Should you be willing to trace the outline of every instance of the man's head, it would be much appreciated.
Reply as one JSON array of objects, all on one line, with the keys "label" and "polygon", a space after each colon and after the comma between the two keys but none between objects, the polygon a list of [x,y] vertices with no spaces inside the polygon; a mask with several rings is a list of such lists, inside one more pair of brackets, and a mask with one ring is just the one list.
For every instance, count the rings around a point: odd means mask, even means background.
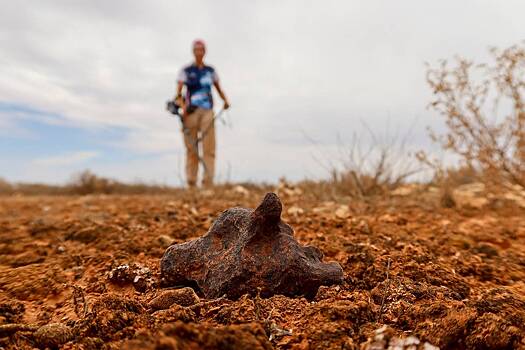
[{"label": "man's head", "polygon": [[197,63],[201,63],[203,60],[206,51],[206,47],[204,41],[200,39],[198,39],[193,42],[192,47],[194,56]]}]

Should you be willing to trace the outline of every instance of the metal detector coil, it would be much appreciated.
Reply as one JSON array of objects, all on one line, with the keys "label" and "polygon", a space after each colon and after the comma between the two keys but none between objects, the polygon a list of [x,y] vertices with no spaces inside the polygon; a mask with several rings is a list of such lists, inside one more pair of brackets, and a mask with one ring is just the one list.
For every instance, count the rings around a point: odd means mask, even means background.
[{"label": "metal detector coil", "polygon": [[181,108],[175,101],[171,100],[170,100],[166,102],[166,110],[170,112],[170,113],[174,115],[181,116]]}]

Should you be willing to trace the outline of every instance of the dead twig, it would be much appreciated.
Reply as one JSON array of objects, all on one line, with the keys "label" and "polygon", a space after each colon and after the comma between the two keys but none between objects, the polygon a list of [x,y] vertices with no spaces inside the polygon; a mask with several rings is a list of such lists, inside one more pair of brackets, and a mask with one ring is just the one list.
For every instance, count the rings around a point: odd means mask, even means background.
[{"label": "dead twig", "polygon": [[9,336],[17,332],[35,332],[39,327],[34,325],[17,323],[12,323],[14,324],[8,324],[0,325],[0,337],[4,337]]},{"label": "dead twig", "polygon": [[198,303],[188,307],[185,308],[187,309],[196,312],[200,312],[200,310],[202,307],[212,305],[221,301],[226,300],[226,294],[225,294],[219,298],[207,301],[201,302]]},{"label": "dead twig", "polygon": [[255,316],[257,321],[260,321],[260,296],[261,288],[258,288],[257,290],[257,294],[253,302],[255,310]]},{"label": "dead twig", "polygon": [[386,288],[384,289],[382,299],[380,308],[378,316],[377,321],[381,321],[382,316],[385,302],[387,294],[390,288],[390,279],[389,272],[391,264],[391,260],[389,257],[387,262],[386,279]]},{"label": "dead twig", "polygon": [[87,314],[88,310],[88,306],[85,298],[85,294],[83,289],[82,287],[70,284],[66,284],[66,286],[73,288],[72,299],[73,297],[74,310],[76,315],[80,318],[84,318]]},{"label": "dead twig", "polygon": [[261,305],[260,288],[258,288],[258,292],[256,296],[253,301],[254,306],[255,310],[255,316],[257,321],[262,322],[264,330],[270,341],[280,338],[287,335],[292,335],[292,331],[284,329],[278,326],[276,322],[272,318],[273,313],[276,307],[272,307],[272,308],[265,319],[261,319]]}]

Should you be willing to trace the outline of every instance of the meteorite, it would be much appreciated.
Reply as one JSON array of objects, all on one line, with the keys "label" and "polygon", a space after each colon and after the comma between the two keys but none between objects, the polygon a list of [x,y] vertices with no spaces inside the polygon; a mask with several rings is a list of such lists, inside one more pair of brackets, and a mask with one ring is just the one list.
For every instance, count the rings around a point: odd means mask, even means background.
[{"label": "meteorite", "polygon": [[168,247],[161,260],[160,265],[163,284],[167,286],[180,285],[193,287],[207,298],[215,298],[225,295],[233,300],[247,293],[253,295],[259,293],[263,297],[269,297],[276,294],[291,296],[303,295],[308,298],[314,298],[320,285],[340,284],[343,280],[343,270],[337,262],[322,263],[323,254],[318,248],[311,246],[303,246],[295,240],[293,228],[281,220],[282,205],[278,195],[269,192],[258,207],[254,210],[243,208],[232,208],[225,211],[219,216],[205,235],[197,239]]}]

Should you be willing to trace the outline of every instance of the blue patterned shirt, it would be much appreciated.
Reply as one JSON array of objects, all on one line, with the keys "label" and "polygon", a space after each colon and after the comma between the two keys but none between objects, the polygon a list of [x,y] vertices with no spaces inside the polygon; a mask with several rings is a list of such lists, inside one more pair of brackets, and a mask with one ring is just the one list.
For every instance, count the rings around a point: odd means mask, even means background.
[{"label": "blue patterned shirt", "polygon": [[187,92],[186,101],[189,101],[190,106],[197,107],[204,109],[213,109],[212,87],[215,82],[218,82],[218,75],[213,67],[205,65],[201,68],[197,67],[194,63],[183,68],[179,73],[177,81],[186,84]]}]

